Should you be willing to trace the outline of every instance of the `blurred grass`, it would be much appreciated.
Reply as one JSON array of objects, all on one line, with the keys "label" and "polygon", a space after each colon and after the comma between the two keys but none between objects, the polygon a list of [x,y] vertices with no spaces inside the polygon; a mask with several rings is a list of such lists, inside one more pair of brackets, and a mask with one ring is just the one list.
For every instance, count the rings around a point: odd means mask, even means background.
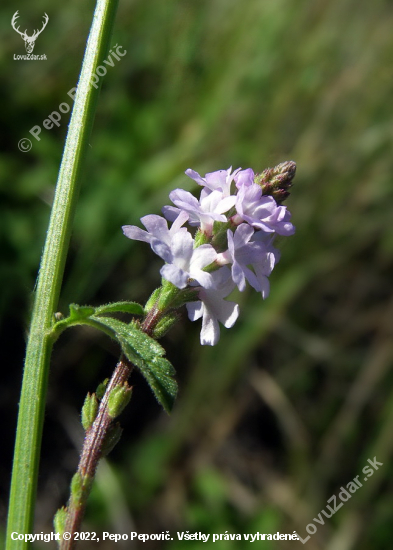
[{"label": "blurred grass", "polygon": [[[179,186],[193,190],[183,173],[189,166],[203,173],[232,165],[261,169],[293,158],[299,167],[289,205],[298,233],[281,244],[282,258],[271,278],[271,295],[265,303],[251,292],[239,295],[242,317],[231,331],[223,329],[220,344],[211,350],[199,347],[199,327],[185,320],[163,342],[178,371],[181,390],[176,410],[169,419],[162,414],[140,378],[136,377],[133,401],[124,419],[125,434],[99,478],[86,519],[86,529],[115,531],[114,504],[124,526],[143,532],[195,530],[207,532],[305,532],[306,525],[324,508],[329,497],[361,472],[366,460],[375,456],[385,464],[307,544],[311,550],[387,549],[392,536],[391,467],[393,417],[392,332],[392,302],[393,240],[391,228],[393,190],[392,109],[393,4],[387,1],[318,0],[182,1],[121,2],[113,41],[128,51],[105,78],[78,210],[60,308],[64,312],[69,302],[97,304],[118,299],[144,300],[158,283],[159,262],[147,246],[124,239],[120,227],[168,204],[168,191]],[[48,62],[14,62],[13,53],[24,53],[24,45],[9,23],[16,8],[10,2],[3,4],[0,24],[7,39],[0,54],[2,117],[0,169],[1,309],[4,373],[0,396],[4,449],[0,469],[2,493],[7,494],[23,352],[23,336],[68,120],[65,115],[60,128],[43,132],[30,153],[19,153],[16,143],[68,98],[67,93],[76,83],[93,5],[73,0],[60,8],[41,0],[33,8],[25,1],[17,6],[26,21],[37,22],[45,11],[51,20],[36,44],[36,53],[47,53]],[[77,462],[78,412],[85,394],[110,372],[117,352],[110,343],[90,331],[73,330],[59,342],[53,359],[36,530],[50,530],[51,515],[66,499],[68,483]],[[165,546],[177,549],[187,544],[173,541]],[[275,541],[274,548],[289,544]]]}]

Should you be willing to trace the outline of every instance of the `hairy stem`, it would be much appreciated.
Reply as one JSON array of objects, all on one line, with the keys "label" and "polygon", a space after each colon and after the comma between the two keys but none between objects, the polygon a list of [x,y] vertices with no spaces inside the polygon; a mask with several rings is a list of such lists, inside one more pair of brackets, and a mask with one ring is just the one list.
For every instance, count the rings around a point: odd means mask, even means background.
[{"label": "hairy stem", "polygon": [[90,85],[97,68],[107,53],[117,4],[117,0],[98,0],[84,58],[62,160],[45,244],[39,272],[26,355],[18,419],[8,519],[7,550],[19,550],[29,547],[29,542],[11,539],[11,532],[32,533],[39,462],[50,358],[53,340],[49,333],[57,306],[71,231],[72,221],[78,195],[80,177],[82,165],[87,149],[94,117],[99,88]]},{"label": "hairy stem", "polygon": [[149,311],[144,320],[144,321],[141,326],[141,330],[150,336],[152,336],[153,331],[157,323],[160,319],[162,316],[162,311],[161,311],[155,306]]},{"label": "hairy stem", "polygon": [[70,550],[75,547],[74,533],[79,532],[92,482],[94,478],[96,470],[109,429],[113,425],[113,421],[108,412],[108,402],[111,391],[116,387],[125,383],[128,379],[131,373],[133,367],[122,355],[114,371],[100,404],[96,418],[91,428],[87,431],[83,446],[80,460],[77,472],[80,476],[84,487],[79,499],[75,498],[72,494],[67,508],[67,518],[65,524],[65,531],[71,534],[70,540],[62,540],[59,545],[60,550]]}]

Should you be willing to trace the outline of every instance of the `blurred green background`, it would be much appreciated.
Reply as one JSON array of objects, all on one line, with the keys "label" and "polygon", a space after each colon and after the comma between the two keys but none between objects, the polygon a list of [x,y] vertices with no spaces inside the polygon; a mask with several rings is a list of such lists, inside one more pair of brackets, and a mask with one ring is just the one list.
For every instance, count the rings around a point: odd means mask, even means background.
[{"label": "blurred green background", "polygon": [[[160,262],[147,245],[125,239],[120,229],[123,224],[138,224],[142,215],[159,212],[173,188],[196,189],[183,172],[190,167],[202,173],[232,166],[260,170],[286,160],[295,160],[299,168],[288,204],[297,234],[280,242],[282,259],[271,276],[271,294],[265,302],[251,289],[240,295],[241,317],[233,329],[223,329],[220,344],[210,349],[199,346],[199,324],[183,319],[162,342],[179,375],[180,395],[170,418],[159,408],[141,376],[133,374],[134,396],[122,418],[123,438],[99,471],[84,525],[86,531],[159,533],[189,530],[210,533],[306,533],[306,527],[326,506],[326,501],[361,472],[369,457],[384,464],[324,526],[306,543],[309,550],[390,549],[393,532],[392,470],[393,432],[393,298],[391,294],[393,269],[393,154],[393,1],[384,0],[193,0],[120,1],[112,45],[120,44],[128,53],[105,76],[86,165],[59,310],[66,313],[68,302],[93,305],[125,299],[143,302],[158,284]],[[32,2],[2,2],[1,98],[0,217],[1,232],[0,303],[2,338],[0,516],[5,518],[25,341],[33,290],[69,117],[64,114],[59,128],[44,130],[28,154],[19,151],[16,144],[63,102],[72,102],[66,94],[76,83],[95,3],[71,0],[61,5],[45,0]],[[67,500],[69,481],[76,467],[82,434],[78,416],[85,394],[110,374],[119,351],[106,337],[86,329],[72,329],[59,340],[53,356],[44,435],[35,532],[50,531],[53,514]],[[47,61],[15,61],[12,56],[25,53],[24,43],[9,24],[17,8],[22,29],[38,28],[46,11],[50,23],[36,42],[34,54],[47,54]],[[197,549],[203,543],[148,543],[148,548]],[[263,548],[302,548],[301,542],[263,542]],[[80,548],[109,548],[115,543],[83,543]],[[238,547],[239,543],[216,542],[214,549]]]}]

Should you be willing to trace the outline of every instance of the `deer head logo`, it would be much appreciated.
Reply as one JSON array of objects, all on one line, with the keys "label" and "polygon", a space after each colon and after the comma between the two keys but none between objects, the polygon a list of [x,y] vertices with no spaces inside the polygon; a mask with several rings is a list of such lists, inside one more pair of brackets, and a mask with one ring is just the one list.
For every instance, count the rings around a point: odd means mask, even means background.
[{"label": "deer head logo", "polygon": [[19,31],[19,27],[15,27],[18,16],[18,9],[13,16],[12,21],[11,19],[11,24],[13,28],[17,33],[21,35],[22,39],[24,40],[27,53],[32,53],[35,45],[35,42],[40,33],[44,30],[49,20],[48,16],[45,12],[44,17],[44,21],[41,30],[35,30],[32,36],[27,36],[27,29],[23,33]]}]

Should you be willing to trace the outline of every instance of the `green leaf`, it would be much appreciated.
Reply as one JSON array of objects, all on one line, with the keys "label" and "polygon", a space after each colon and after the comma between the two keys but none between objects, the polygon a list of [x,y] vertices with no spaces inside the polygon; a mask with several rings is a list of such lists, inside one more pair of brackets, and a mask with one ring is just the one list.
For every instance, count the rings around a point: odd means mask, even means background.
[{"label": "green leaf", "polygon": [[156,398],[166,411],[171,412],[177,392],[177,384],[173,377],[175,370],[169,361],[163,357],[165,350],[157,341],[144,333],[133,324],[127,324],[112,318],[95,318],[94,319],[113,331],[122,348],[122,350],[128,359],[138,367],[150,386]]},{"label": "green leaf", "polygon": [[66,318],[62,318],[60,313],[55,314],[55,319],[59,319],[52,327],[50,332],[55,341],[63,331],[68,327],[80,324],[86,324],[86,320],[92,316],[95,312],[95,308],[91,306],[80,306],[77,304],[70,304],[69,309],[70,315]]},{"label": "green leaf", "polygon": [[173,376],[175,372],[174,368],[170,362],[164,358],[156,358],[156,360],[149,362],[146,369],[140,368],[142,373],[149,384],[154,394],[159,402],[168,413],[172,410],[177,393],[177,383]]},{"label": "green leaf", "polygon": [[168,413],[172,409],[177,392],[177,384],[173,377],[175,370],[169,361],[163,358],[165,350],[155,339],[142,332],[136,323],[126,323],[114,318],[103,316],[107,312],[126,311],[138,314],[144,310],[140,305],[130,302],[119,302],[96,308],[86,306],[70,305],[70,316],[54,325],[52,333],[56,338],[66,327],[77,324],[86,324],[102,330],[118,341],[128,360],[138,367],[150,386],[155,396]]},{"label": "green leaf", "polygon": [[70,304],[69,309],[70,313],[67,318],[63,318],[60,313],[55,315],[55,319],[59,319],[52,326],[50,333],[55,341],[66,328],[77,325],[85,324],[99,328],[96,321],[100,322],[101,316],[111,313],[124,312],[139,315],[145,314],[142,306],[134,302],[124,302],[126,301],[107,304],[96,308],[92,306],[81,306],[77,304]]},{"label": "green leaf", "polygon": [[77,304],[70,304],[69,307],[70,313],[69,320],[73,322],[76,321],[87,318],[91,316],[95,313],[95,308],[91,306],[80,306]]},{"label": "green leaf", "polygon": [[129,324],[113,318],[100,317],[98,318],[94,317],[95,320],[109,328],[116,333],[117,337],[121,337],[128,341],[130,345],[138,355],[139,355],[145,360],[150,360],[156,357],[165,355],[165,349],[155,340],[143,332],[132,323]]},{"label": "green leaf", "polygon": [[95,315],[104,315],[110,313],[129,313],[137,315],[144,315],[144,309],[139,303],[124,301],[119,302],[111,303],[95,308]]}]

